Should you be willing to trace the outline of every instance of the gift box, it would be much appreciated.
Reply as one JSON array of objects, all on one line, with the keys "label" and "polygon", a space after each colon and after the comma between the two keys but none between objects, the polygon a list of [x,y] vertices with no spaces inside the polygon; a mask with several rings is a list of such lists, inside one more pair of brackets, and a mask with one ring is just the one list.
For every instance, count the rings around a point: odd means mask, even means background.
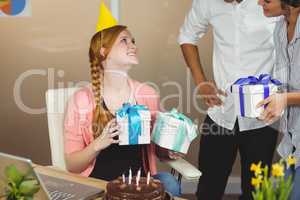
[{"label": "gift box", "polygon": [[124,104],[121,109],[116,112],[116,118],[117,122],[120,126],[121,130],[119,137],[120,142],[119,145],[131,145],[146,144],[150,144],[150,127],[151,115],[149,109],[142,105],[136,105]]},{"label": "gift box", "polygon": [[157,114],[157,118],[153,129],[152,134],[151,140],[156,144],[164,148],[178,152],[186,154],[191,143],[197,136],[197,129],[195,124],[188,118],[184,114],[178,113],[176,109],[172,109],[171,112],[164,113],[160,112]]},{"label": "gift box", "polygon": [[236,81],[231,87],[231,91],[233,95],[234,100],[235,114],[239,116],[251,118],[258,118],[263,111],[265,106],[263,107],[256,108],[257,104],[264,99],[275,93],[279,91],[281,85],[280,81],[271,78],[271,76],[266,74],[261,74],[258,78],[254,76],[250,76],[246,78],[241,78]]}]

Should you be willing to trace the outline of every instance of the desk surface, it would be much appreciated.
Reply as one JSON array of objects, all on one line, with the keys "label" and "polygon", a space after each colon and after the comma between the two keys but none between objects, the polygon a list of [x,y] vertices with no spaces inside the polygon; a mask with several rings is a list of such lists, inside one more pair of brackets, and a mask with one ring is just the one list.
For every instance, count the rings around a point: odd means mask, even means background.
[{"label": "desk surface", "polygon": [[[99,179],[83,177],[77,174],[75,174],[60,170],[50,167],[35,165],[34,168],[37,173],[39,173],[50,176],[58,177],[63,179],[81,183],[86,184],[92,186],[98,187],[105,190],[107,182]],[[184,200],[186,199],[179,198],[175,198],[175,200]]]}]

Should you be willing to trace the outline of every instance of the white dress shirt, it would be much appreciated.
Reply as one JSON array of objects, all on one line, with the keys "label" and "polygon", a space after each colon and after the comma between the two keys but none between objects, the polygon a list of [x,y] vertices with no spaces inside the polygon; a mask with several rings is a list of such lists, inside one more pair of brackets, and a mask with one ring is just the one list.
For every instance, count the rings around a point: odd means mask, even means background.
[{"label": "white dress shirt", "polygon": [[222,0],[194,0],[191,8],[180,31],[178,42],[181,44],[192,44],[196,45],[197,41],[208,31],[208,26],[211,25],[213,29],[213,69],[214,79],[218,88],[227,92],[228,96],[224,99],[224,106],[209,108],[208,115],[219,125],[228,129],[233,130],[237,117],[239,123],[240,131],[255,129],[260,128],[265,126],[264,122],[254,119],[238,117],[234,110],[233,98],[230,92],[230,87],[237,79],[251,75],[258,75],[264,73],[271,74],[275,58],[273,38],[273,32],[277,18],[268,18],[264,16],[262,8],[257,4],[257,0],[244,0],[240,3],[227,3]]}]

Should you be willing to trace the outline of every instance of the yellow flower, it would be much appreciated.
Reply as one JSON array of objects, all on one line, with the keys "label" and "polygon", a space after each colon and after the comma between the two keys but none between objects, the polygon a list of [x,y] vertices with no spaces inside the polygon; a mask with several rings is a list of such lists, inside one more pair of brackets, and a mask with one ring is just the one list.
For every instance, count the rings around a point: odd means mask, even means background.
[{"label": "yellow flower", "polygon": [[252,164],[250,168],[250,171],[252,171],[256,174],[254,175],[257,176],[261,174],[262,172],[261,163],[260,161],[257,165],[253,163]]},{"label": "yellow flower", "polygon": [[296,158],[290,155],[287,159],[287,163],[288,167],[289,167],[296,164],[297,160]]},{"label": "yellow flower", "polygon": [[272,167],[272,176],[276,177],[280,177],[284,176],[284,166],[281,164],[275,163],[277,164],[273,164]]},{"label": "yellow flower", "polygon": [[251,181],[252,186],[257,187],[259,187],[262,182],[262,178],[264,178],[260,175],[256,178],[252,178]]}]

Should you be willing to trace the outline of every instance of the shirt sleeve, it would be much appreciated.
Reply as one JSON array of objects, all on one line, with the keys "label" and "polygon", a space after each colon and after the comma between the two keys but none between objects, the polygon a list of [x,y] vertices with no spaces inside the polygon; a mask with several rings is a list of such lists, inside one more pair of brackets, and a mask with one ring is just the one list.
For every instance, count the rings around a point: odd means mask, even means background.
[{"label": "shirt sleeve", "polygon": [[195,46],[197,42],[208,30],[208,23],[209,25],[208,16],[208,8],[207,4],[205,0],[193,0],[192,7],[185,18],[184,24],[181,26],[179,35],[178,40],[178,42],[180,45],[185,43],[190,44],[194,44]]},{"label": "shirt sleeve", "polygon": [[281,88],[282,91],[285,92],[288,90],[288,79],[289,69],[287,65],[286,64],[286,60],[284,56],[284,52],[283,52],[285,48],[281,42],[283,35],[282,34],[282,28],[284,25],[283,18],[282,20],[277,22],[275,27],[274,34],[275,56],[275,61],[274,66],[272,70],[272,77],[279,80],[282,83]]},{"label": "shirt sleeve", "polygon": [[85,129],[87,129],[89,121],[88,118],[88,113],[91,112],[92,106],[88,97],[87,93],[84,91],[79,91],[74,94],[69,100],[65,115],[64,124],[64,145],[65,153],[67,154],[82,150],[86,147],[86,144],[84,136]]}]

